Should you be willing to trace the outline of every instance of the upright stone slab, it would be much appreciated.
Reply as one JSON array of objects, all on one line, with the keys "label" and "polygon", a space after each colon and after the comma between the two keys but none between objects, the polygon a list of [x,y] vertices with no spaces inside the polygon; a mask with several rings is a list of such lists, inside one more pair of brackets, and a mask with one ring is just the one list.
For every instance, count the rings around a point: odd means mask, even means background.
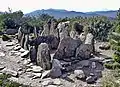
[{"label": "upright stone slab", "polygon": [[18,42],[20,42],[22,37],[21,26],[18,30]]},{"label": "upright stone slab", "polygon": [[25,36],[24,48],[25,50],[29,50],[28,43],[29,39],[29,35],[28,34],[26,35]]},{"label": "upright stone slab", "polygon": [[31,46],[33,47],[30,47],[30,58],[31,62],[36,63],[37,62],[36,58],[37,60],[37,48],[36,50],[35,46]]},{"label": "upright stone slab", "polygon": [[48,45],[46,43],[42,43],[38,46],[37,59],[37,65],[41,66],[44,70],[47,69],[47,70],[51,69],[51,65],[50,61],[51,61],[50,51]]},{"label": "upright stone slab", "polygon": [[85,44],[91,44],[92,48],[93,46],[93,51],[95,51],[94,44],[94,37],[92,33],[88,33],[86,37]]},{"label": "upright stone slab", "polygon": [[50,35],[50,31],[49,26],[47,23],[44,25],[44,30],[42,31],[41,36],[46,36]]},{"label": "upright stone slab", "polygon": [[25,36],[25,34],[23,34],[20,42],[21,47],[24,48]]}]

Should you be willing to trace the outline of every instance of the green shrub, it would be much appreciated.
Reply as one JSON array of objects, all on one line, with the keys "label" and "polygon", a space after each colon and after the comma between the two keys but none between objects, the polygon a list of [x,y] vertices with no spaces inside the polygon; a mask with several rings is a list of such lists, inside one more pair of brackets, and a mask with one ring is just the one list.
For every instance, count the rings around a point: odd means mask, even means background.
[{"label": "green shrub", "polygon": [[109,69],[120,69],[120,64],[117,62],[113,63],[114,64],[110,63],[105,63],[104,66]]},{"label": "green shrub", "polygon": [[113,54],[113,57],[116,62],[120,63],[120,56],[117,54]]}]

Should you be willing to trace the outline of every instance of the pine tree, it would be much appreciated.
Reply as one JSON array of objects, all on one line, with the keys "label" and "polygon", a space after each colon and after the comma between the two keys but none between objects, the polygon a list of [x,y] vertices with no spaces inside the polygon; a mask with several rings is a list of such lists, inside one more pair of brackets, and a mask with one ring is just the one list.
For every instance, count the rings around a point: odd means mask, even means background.
[{"label": "pine tree", "polygon": [[115,30],[111,33],[110,40],[110,41],[112,48],[115,52],[113,55],[114,60],[119,63],[120,63],[120,8],[117,13],[117,20],[115,26]]}]

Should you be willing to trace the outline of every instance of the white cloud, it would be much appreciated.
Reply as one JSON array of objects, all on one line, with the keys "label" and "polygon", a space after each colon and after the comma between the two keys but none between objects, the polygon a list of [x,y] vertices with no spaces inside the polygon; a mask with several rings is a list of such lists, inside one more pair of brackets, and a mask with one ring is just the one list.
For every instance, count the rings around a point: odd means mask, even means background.
[{"label": "white cloud", "polygon": [[8,7],[12,8],[13,10],[14,11],[21,10],[25,13],[30,12],[35,10],[44,9],[52,8],[59,9],[73,10],[78,11],[84,12],[89,11],[93,11],[107,9],[111,10],[118,9],[119,7],[119,3],[120,1],[118,0],[1,0],[0,7],[0,11],[7,11]]}]

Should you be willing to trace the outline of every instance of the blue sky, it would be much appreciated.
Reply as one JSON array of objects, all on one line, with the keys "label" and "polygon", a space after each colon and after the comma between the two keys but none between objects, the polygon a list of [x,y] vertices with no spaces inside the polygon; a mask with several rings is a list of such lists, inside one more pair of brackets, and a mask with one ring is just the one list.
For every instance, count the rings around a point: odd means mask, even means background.
[{"label": "blue sky", "polygon": [[9,6],[11,9],[12,7],[13,12],[14,11],[22,10],[24,13],[28,13],[35,10],[43,9],[47,9],[51,8],[56,9],[65,9],[70,11],[75,10],[73,11],[85,12],[94,11],[109,10],[118,10],[116,9],[120,8],[120,0],[2,0],[0,4],[0,11],[7,11]]}]

